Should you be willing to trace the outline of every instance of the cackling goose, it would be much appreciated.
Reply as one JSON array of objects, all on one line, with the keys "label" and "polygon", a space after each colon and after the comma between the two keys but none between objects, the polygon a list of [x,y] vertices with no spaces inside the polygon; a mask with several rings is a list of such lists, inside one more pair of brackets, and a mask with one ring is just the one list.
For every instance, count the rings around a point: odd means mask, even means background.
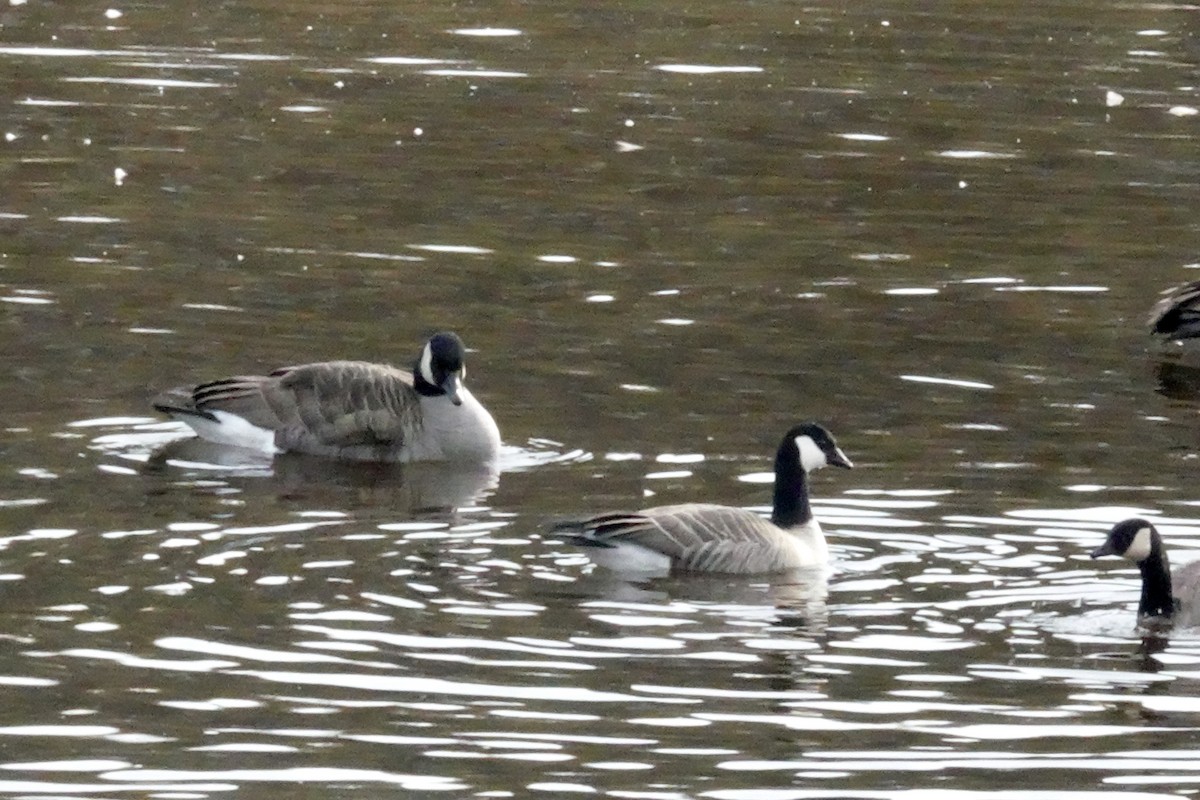
[{"label": "cackling goose", "polygon": [[1175,574],[1174,587],[1168,558],[1160,535],[1155,526],[1145,519],[1134,518],[1120,522],[1112,528],[1103,544],[1090,553],[1092,558],[1110,555],[1120,556],[1137,564],[1142,577],[1142,588],[1138,611],[1138,618],[1160,618],[1166,620],[1191,617],[1194,621],[1200,609],[1200,561],[1187,563]]},{"label": "cackling goose", "polygon": [[425,343],[410,372],[390,366],[353,361],[320,362],[281,368],[265,376],[239,376],[166,391],[152,401],[155,408],[188,424],[205,440],[267,452],[298,452],[356,460],[400,462],[429,461],[493,461],[500,450],[500,433],[491,415],[461,383],[465,374],[463,343],[455,333],[437,333]]},{"label": "cackling goose", "polygon": [[853,466],[826,429],[812,422],[794,426],[784,435],[776,454],[773,512],[769,521],[750,511],[735,507],[696,503],[649,508],[638,512],[601,514],[584,520],[557,523],[555,529],[569,542],[585,547],[591,560],[614,571],[661,576],[675,572],[735,574],[763,574],[824,565],[829,557],[825,540],[809,504],[807,473],[827,465],[849,468]]}]

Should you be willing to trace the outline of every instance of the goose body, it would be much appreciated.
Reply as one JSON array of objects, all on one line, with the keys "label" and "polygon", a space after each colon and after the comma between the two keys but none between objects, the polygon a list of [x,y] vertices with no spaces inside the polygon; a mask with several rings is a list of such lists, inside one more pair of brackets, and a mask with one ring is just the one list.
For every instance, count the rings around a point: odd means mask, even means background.
[{"label": "goose body", "polygon": [[1091,552],[1092,559],[1114,554],[1137,564],[1142,577],[1142,587],[1138,610],[1139,619],[1160,619],[1174,621],[1182,619],[1190,623],[1200,620],[1200,561],[1187,563],[1173,576],[1161,536],[1153,524],[1142,518],[1132,518],[1119,523],[1112,528],[1103,544]]},{"label": "goose body", "polygon": [[1163,292],[1163,296],[1153,307],[1147,322],[1151,333],[1162,336],[1169,340],[1181,340],[1200,337],[1200,281],[1193,281]]},{"label": "goose body", "polygon": [[320,362],[280,368],[267,375],[237,376],[167,391],[152,401],[155,408],[188,424],[202,438],[221,444],[248,448],[266,453],[297,452],[355,460],[395,462],[432,461],[492,461],[499,455],[500,435],[493,417],[462,384],[464,348],[457,334],[440,332],[427,340],[411,371],[359,361]]},{"label": "goose body", "polygon": [[812,513],[808,495],[808,472],[827,465],[849,468],[853,466],[828,432],[815,422],[795,426],[785,434],[776,452],[773,513],[769,520],[744,509],[713,504],[693,503],[648,508],[640,511],[610,513],[556,525],[556,530],[572,543],[584,547],[592,561],[611,570],[658,576],[674,573],[765,574],[826,565],[829,553],[820,526]]}]

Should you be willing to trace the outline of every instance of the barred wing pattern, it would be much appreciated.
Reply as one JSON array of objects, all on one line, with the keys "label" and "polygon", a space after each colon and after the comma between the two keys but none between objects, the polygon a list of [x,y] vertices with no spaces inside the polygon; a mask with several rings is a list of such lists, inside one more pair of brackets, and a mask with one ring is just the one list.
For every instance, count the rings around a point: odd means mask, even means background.
[{"label": "barred wing pattern", "polygon": [[607,514],[560,526],[560,530],[577,532],[570,538],[577,544],[596,547],[638,546],[669,557],[674,571],[737,574],[759,574],[784,571],[810,565],[825,556],[825,545],[815,520],[796,529],[783,530],[761,517],[744,509],[710,504],[684,504],[652,508],[634,513]]},{"label": "barred wing pattern", "polygon": [[1200,281],[1194,281],[1164,292],[1162,297],[1152,309],[1147,323],[1152,334],[1161,334],[1173,339],[1179,339],[1200,337]]},{"label": "barred wing pattern", "polygon": [[319,454],[341,454],[348,450],[397,449],[420,432],[419,397],[408,374],[387,366],[351,361],[337,361],[281,368],[266,376],[241,376],[204,384],[195,388],[192,401],[199,412],[225,411],[241,417],[259,427],[275,431],[276,444],[282,449]]}]

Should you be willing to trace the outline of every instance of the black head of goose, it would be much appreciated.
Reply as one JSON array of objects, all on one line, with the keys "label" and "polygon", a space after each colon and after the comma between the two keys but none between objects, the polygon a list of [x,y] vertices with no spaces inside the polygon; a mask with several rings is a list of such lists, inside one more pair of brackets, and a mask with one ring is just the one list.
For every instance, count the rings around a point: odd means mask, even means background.
[{"label": "black head of goose", "polygon": [[1142,587],[1138,610],[1138,619],[1151,618],[1175,620],[1181,617],[1195,619],[1200,606],[1200,561],[1187,563],[1173,577],[1161,536],[1153,524],[1143,518],[1131,518],[1116,524],[1110,531],[1104,543],[1090,553],[1092,558],[1113,555],[1122,557],[1136,564],[1142,576]]},{"label": "black head of goose", "polygon": [[825,428],[810,421],[793,427],[786,432],[776,452],[773,510],[770,521],[742,508],[711,504],[693,503],[650,508],[635,512],[608,513],[581,520],[557,523],[555,530],[569,542],[586,548],[590,560],[615,571],[654,575],[675,573],[768,574],[827,564],[828,554],[825,539],[810,507],[807,473],[828,465],[851,469],[852,464]]},{"label": "black head of goose", "polygon": [[386,365],[355,361],[331,361],[284,367],[265,375],[243,375],[170,390],[154,399],[154,407],[189,425],[202,438],[222,444],[250,448],[266,453],[297,452],[357,460],[406,462],[419,461],[492,461],[499,455],[500,436],[494,419],[462,383],[465,373],[463,342],[455,333],[440,332],[427,339],[409,372]]}]

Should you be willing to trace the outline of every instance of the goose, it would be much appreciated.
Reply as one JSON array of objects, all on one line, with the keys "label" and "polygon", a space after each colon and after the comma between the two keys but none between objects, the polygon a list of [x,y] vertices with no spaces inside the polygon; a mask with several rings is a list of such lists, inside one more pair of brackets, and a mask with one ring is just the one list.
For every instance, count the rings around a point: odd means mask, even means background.
[{"label": "goose", "polygon": [[1147,323],[1152,334],[1162,335],[1168,340],[1180,340],[1200,337],[1200,281],[1193,281],[1163,292],[1163,297],[1153,306]]},{"label": "goose", "polygon": [[810,507],[807,474],[827,465],[848,468],[854,466],[825,427],[810,421],[788,429],[776,452],[773,511],[769,521],[748,510],[700,502],[649,508],[636,512],[607,513],[581,520],[559,522],[554,529],[570,543],[584,547],[593,562],[617,572],[634,572],[659,577],[673,573],[764,574],[825,565],[828,558],[827,544]]},{"label": "goose", "polygon": [[250,448],[264,453],[297,452],[362,461],[405,462],[425,461],[488,462],[495,460],[500,450],[500,435],[493,417],[462,383],[465,374],[463,342],[454,332],[440,332],[427,339],[410,371],[359,361],[331,361],[284,367],[265,375],[236,376],[166,391],[153,400],[154,408],[188,424],[201,438],[221,444]]},{"label": "goose", "polygon": [[1108,534],[1104,543],[1089,554],[1093,559],[1110,555],[1120,556],[1136,564],[1142,576],[1142,588],[1138,611],[1138,618],[1157,618],[1173,620],[1200,610],[1200,560],[1183,566],[1175,575],[1174,588],[1168,557],[1163,547],[1162,538],[1153,524],[1143,518],[1131,518],[1116,524]]}]

